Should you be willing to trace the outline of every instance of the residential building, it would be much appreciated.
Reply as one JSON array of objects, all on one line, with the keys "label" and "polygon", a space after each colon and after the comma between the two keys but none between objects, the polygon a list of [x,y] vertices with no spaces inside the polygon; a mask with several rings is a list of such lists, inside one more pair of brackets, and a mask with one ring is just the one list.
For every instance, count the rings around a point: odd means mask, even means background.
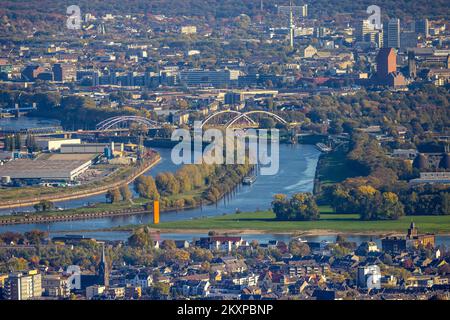
[{"label": "residential building", "polygon": [[10,300],[27,300],[42,297],[42,281],[41,274],[36,270],[32,270],[27,272],[17,272],[9,274],[8,278],[5,282],[5,285],[3,294],[5,299]]},{"label": "residential building", "polygon": [[42,283],[43,295],[51,297],[66,298],[70,296],[70,291],[69,278],[62,275],[57,274],[55,275],[44,275],[42,278]]},{"label": "residential building", "polygon": [[106,288],[104,287],[106,286],[98,285],[92,285],[94,286],[90,286],[86,287],[86,292],[85,294],[87,299],[89,300],[95,297],[101,296],[104,292]]},{"label": "residential building", "polygon": [[370,265],[366,266],[358,267],[357,276],[357,283],[359,288],[366,289],[381,289],[381,273],[380,269],[378,265]]}]

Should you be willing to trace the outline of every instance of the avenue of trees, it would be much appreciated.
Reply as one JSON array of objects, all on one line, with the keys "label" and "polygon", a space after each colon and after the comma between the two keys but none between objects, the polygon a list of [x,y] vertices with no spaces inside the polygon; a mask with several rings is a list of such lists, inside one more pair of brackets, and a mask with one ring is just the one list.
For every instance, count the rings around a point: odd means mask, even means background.
[{"label": "avenue of trees", "polygon": [[174,173],[168,172],[161,172],[154,178],[150,176],[141,176],[136,179],[134,183],[134,190],[140,197],[150,200],[160,200],[160,204],[161,208],[173,208],[180,209],[186,207],[192,207],[200,204],[204,201],[211,202],[216,202],[225,194],[231,192],[249,171],[252,167],[248,164],[232,165],[214,165],[200,164],[198,165],[185,165]]}]

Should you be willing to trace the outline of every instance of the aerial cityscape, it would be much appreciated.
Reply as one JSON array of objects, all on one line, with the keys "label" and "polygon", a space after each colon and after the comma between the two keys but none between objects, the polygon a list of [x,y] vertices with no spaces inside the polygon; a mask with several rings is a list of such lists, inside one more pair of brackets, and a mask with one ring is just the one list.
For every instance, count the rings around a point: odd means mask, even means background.
[{"label": "aerial cityscape", "polygon": [[[0,300],[75,300],[266,301],[261,305],[230,305],[229,314],[269,315],[276,306],[272,300],[450,300],[450,8],[448,1],[302,0],[153,0],[107,1],[7,0],[0,3]],[[177,314],[208,317],[218,310],[185,306]]]}]

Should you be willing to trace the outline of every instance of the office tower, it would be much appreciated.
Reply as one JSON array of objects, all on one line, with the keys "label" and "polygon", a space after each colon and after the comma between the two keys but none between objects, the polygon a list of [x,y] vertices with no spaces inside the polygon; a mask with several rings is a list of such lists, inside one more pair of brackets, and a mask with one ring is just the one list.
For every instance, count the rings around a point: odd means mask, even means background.
[{"label": "office tower", "polygon": [[307,17],[308,15],[308,6],[309,5],[305,4],[299,7],[301,7],[301,17]]},{"label": "office tower", "polygon": [[230,70],[219,70],[215,71],[205,70],[191,70],[185,71],[180,72],[180,79],[181,83],[190,86],[206,86],[221,87],[225,87],[229,85],[231,80],[231,74]]},{"label": "office tower", "polygon": [[35,298],[42,296],[42,283],[41,274],[36,271],[38,270],[33,270],[26,273],[18,272],[10,274],[5,282],[4,294],[4,298],[8,300],[27,300]]},{"label": "office tower", "polygon": [[415,54],[413,51],[409,51],[408,54],[408,71],[409,77],[413,79],[416,78],[417,74],[417,67],[415,58]]},{"label": "office tower", "polygon": [[392,19],[387,22],[389,23],[384,24],[384,28],[383,32],[384,32],[383,46],[387,48],[396,48],[396,49],[400,48],[400,20],[395,18]]},{"label": "office tower", "polygon": [[421,20],[416,20],[414,23],[414,30],[416,34],[421,35],[425,37],[429,37],[429,23],[428,19],[419,19]]},{"label": "office tower", "polygon": [[368,42],[375,43],[379,48],[382,47],[383,43],[383,30],[374,29],[369,20],[362,20],[360,21],[359,21],[355,29],[356,41],[359,42]]},{"label": "office tower", "polygon": [[366,35],[370,33],[373,29],[371,25],[370,24],[369,20],[360,20],[357,25],[356,28],[355,32],[356,34],[356,41],[360,42],[364,42],[366,38]]},{"label": "office tower", "polygon": [[397,68],[396,59],[396,54],[394,49],[392,48],[381,48],[379,52],[376,61],[377,59],[377,77],[380,78],[385,78],[391,73],[395,73]]},{"label": "office tower", "polygon": [[403,31],[401,34],[400,38],[401,50],[405,52],[408,51],[409,48],[416,48],[418,43],[418,38],[416,33],[412,31]]}]

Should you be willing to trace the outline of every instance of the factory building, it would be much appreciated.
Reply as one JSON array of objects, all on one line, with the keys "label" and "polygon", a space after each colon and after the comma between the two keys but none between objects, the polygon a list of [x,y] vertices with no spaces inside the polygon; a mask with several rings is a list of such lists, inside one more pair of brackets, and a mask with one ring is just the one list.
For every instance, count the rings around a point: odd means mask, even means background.
[{"label": "factory building", "polygon": [[81,139],[65,139],[45,138],[38,138],[37,140],[36,138],[36,143],[41,150],[55,151],[59,150],[64,143],[66,145],[71,144],[81,144]]},{"label": "factory building", "polygon": [[0,167],[0,177],[2,177],[2,181],[15,180],[26,181],[73,181],[78,176],[88,169],[93,162],[90,160],[42,160],[18,159],[6,163]]},{"label": "factory building", "polygon": [[90,143],[68,144],[62,144],[60,152],[63,153],[76,153],[81,154],[85,153],[92,154],[103,154],[108,147],[112,152],[116,151],[123,152],[123,144],[118,144],[116,147],[113,141],[110,143]]}]

